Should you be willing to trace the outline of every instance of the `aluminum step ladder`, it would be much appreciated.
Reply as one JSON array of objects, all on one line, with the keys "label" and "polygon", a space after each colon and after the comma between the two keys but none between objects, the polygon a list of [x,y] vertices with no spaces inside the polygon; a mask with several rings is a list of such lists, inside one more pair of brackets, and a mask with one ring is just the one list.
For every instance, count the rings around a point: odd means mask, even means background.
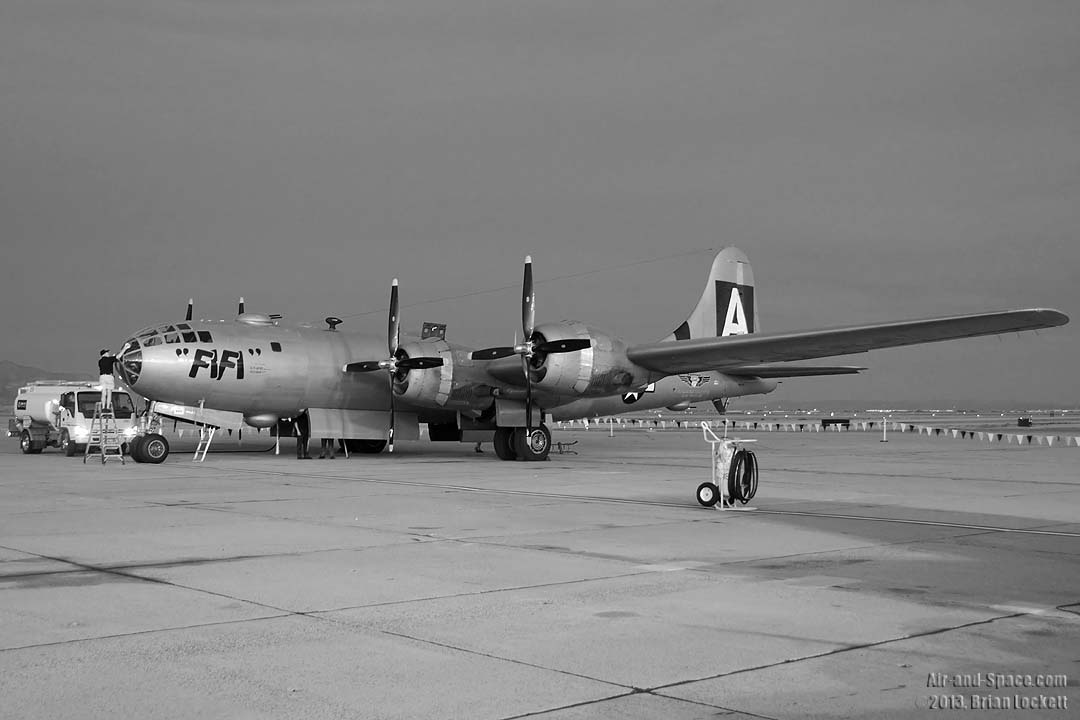
[{"label": "aluminum step ladder", "polygon": [[[99,455],[103,465],[109,457],[119,458],[122,464],[125,464],[122,440],[118,429],[114,412],[111,408],[103,408],[99,403],[95,405],[95,412],[90,423],[89,434],[84,452],[83,462],[86,463],[87,458],[93,455]],[[97,452],[92,452],[90,448],[97,448]]]}]

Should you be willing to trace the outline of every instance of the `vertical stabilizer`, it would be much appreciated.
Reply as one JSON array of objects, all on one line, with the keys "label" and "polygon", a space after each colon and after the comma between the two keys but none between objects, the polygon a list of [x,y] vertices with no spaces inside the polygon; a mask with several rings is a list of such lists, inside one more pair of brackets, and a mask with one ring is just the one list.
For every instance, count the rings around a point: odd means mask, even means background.
[{"label": "vertical stabilizer", "polygon": [[714,259],[705,289],[697,305],[687,319],[665,341],[754,333],[759,330],[753,274],[746,254],[733,246],[720,251]]}]

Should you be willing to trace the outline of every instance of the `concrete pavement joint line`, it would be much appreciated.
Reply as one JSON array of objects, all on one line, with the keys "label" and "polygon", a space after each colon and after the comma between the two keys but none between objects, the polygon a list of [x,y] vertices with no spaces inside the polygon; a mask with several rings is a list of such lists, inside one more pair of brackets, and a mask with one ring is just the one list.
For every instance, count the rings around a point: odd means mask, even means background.
[{"label": "concrete pavement joint line", "polygon": [[923,638],[978,626],[991,624],[1001,620],[1012,619],[1029,615],[1025,612],[1017,612],[949,627],[941,628],[868,643],[842,646],[834,649],[800,657],[787,659],[776,662],[731,671],[695,679],[676,682],[649,688],[648,692],[656,692],[682,686],[736,675],[779,667],[785,665],[837,655],[849,652],[867,649],[904,641]]},{"label": "concrete pavement joint line", "polygon": [[863,477],[909,479],[922,480],[926,479],[965,482],[986,482],[1031,485],[1062,485],[1075,487],[1076,483],[1064,481],[1040,480],[1017,480],[998,478],[970,477],[959,477],[951,474],[931,475],[924,475],[868,472],[864,471],[838,471],[831,468],[780,468],[770,467],[766,469],[770,472],[782,472],[819,475],[827,471],[830,476],[840,476]]},{"label": "concrete pavement joint line", "polygon": [[[820,474],[827,471],[830,476],[842,476],[911,479],[927,479],[927,476],[904,473],[880,473],[861,471],[846,471],[833,468],[777,467],[764,467],[768,472],[784,472],[800,474]],[[643,459],[631,462],[608,459],[599,459],[595,460],[581,459],[579,463],[601,465],[624,465],[699,469],[707,474],[709,470],[708,463],[652,462]],[[946,474],[929,476],[932,479],[945,479],[959,481],[988,482],[1030,485],[1063,485],[1071,487],[1077,487],[1076,482],[1045,480],[1018,480],[997,478],[961,477]],[[872,458],[876,456],[864,456]]]},{"label": "concrete pavement joint line", "polygon": [[307,611],[299,614],[305,614],[313,617],[326,614],[355,610],[377,608],[462,598],[538,589],[558,587],[635,577],[652,574],[660,571],[649,570],[645,571],[550,582],[488,589],[475,591],[387,601],[331,609]]},{"label": "concrete pavement joint line", "polygon": [[[780,555],[771,555],[744,559],[720,561],[713,564],[720,565],[734,565],[781,560],[819,555],[826,555],[838,553],[845,553],[860,550],[869,550],[881,548],[929,543],[940,543],[954,539],[990,535],[994,533],[979,531],[975,532],[949,535],[944,537],[924,538],[915,538],[847,547],[818,550]],[[706,571],[704,568],[690,567],[687,570]]]},{"label": "concrete pavement joint line", "polygon": [[936,521],[877,517],[802,511],[772,510],[757,509],[758,514],[813,517],[847,520],[855,520],[930,526],[994,532],[1042,535],[1065,537],[1080,538],[1080,532],[1070,532],[1041,530],[1034,528],[1011,528]]},{"label": "concrete pavement joint line", "polygon": [[156,507],[183,508],[194,507],[198,508],[210,505],[237,505],[253,503],[301,502],[314,501],[318,501],[324,498],[312,497],[296,497],[292,498],[274,498],[242,500],[204,501],[182,501],[176,502],[148,501],[147,505]]},{"label": "concrete pavement joint line", "polygon": [[473,486],[442,484],[384,478],[329,475],[316,476],[280,471],[270,473],[259,470],[243,470],[248,473],[273,474],[285,477],[300,477],[366,482],[376,484],[384,484],[485,494],[501,494],[556,499],[643,505],[692,509],[689,503],[670,503],[598,496],[579,495],[499,488],[482,488]]},{"label": "concrete pavement joint line", "polygon": [[285,611],[281,614],[261,617],[219,621],[178,626],[171,626],[130,632],[71,639],[7,648],[0,648],[0,653],[12,652],[40,648],[53,647],[104,640],[150,635],[169,632],[182,631],[220,626],[235,625],[281,619],[294,616],[297,614]]},{"label": "concrete pavement joint line", "polygon": [[[109,565],[97,565],[83,564],[63,558],[56,558],[7,546],[0,546],[0,549],[18,552],[40,558],[72,565],[76,569],[32,572],[15,575],[0,575],[0,579],[54,575],[91,571],[96,572],[120,574],[128,573],[132,571],[224,563],[275,558],[300,558],[324,553],[347,552],[360,552],[388,546],[337,547],[288,552],[203,558]],[[416,542],[439,542],[439,540],[420,540]],[[399,543],[400,546],[410,546],[416,543]],[[132,575],[138,579],[153,579]]]},{"label": "concrete pavement joint line", "polygon": [[[498,720],[520,720],[524,718],[534,717],[560,711],[591,706],[640,694],[654,695],[648,691],[635,687],[631,692],[549,708],[532,712],[501,718]],[[689,699],[667,697],[669,696],[655,695],[660,698],[724,711],[717,716],[729,715],[738,712],[746,716],[760,718],[764,720],[779,720],[776,718],[744,711],[737,711],[726,707]]]},{"label": "concrete pavement joint line", "polygon": [[[361,480],[369,483],[400,485],[486,494],[500,494],[595,502],[681,508],[697,510],[689,504],[597,496],[576,495],[561,493],[546,493],[539,491],[517,490],[498,488],[481,488],[470,486],[434,484],[412,481],[366,478],[352,478],[341,476],[325,476],[343,480]],[[800,511],[768,510],[757,508],[752,512],[760,514],[785,515],[919,525],[998,532],[1046,535],[1080,538],[1080,533],[1031,529],[1021,529],[934,521]],[[290,473],[277,473],[287,475]]]},{"label": "concrete pavement joint line", "polygon": [[126,572],[121,569],[112,569],[105,567],[100,567],[63,558],[50,556],[22,550],[15,551],[52,561],[68,564],[87,572],[95,572],[127,578],[155,584],[187,590],[267,609],[288,615],[306,615],[306,613],[294,611],[278,607],[201,588],[192,587],[161,579],[142,576],[132,572]]},{"label": "concrete pavement joint line", "polygon": [[582,679],[629,690],[629,695],[644,691],[637,688],[620,683],[566,670],[549,667],[508,657],[504,657],[490,653],[465,648],[436,640],[422,638],[399,632],[388,630],[378,630],[382,634],[432,646],[439,647],[461,653],[554,673],[560,675]]}]

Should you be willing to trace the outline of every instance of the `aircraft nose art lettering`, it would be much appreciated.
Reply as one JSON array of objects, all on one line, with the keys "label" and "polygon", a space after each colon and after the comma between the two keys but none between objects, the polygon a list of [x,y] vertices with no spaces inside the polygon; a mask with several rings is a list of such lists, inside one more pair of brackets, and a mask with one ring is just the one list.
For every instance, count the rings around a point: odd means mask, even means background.
[{"label": "aircraft nose art lettering", "polygon": [[163,393],[177,398],[189,385],[182,380],[195,380],[191,385],[226,379],[243,380],[253,371],[260,369],[261,348],[251,348],[249,359],[242,348],[216,348],[211,331],[198,328],[191,322],[146,327],[125,342],[118,357],[117,368],[124,381],[132,388],[142,393]]}]

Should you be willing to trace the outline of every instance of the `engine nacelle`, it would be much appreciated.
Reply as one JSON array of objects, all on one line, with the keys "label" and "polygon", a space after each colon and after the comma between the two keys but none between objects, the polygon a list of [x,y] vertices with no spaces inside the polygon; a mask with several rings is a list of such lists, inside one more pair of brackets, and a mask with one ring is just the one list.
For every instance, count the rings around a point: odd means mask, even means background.
[{"label": "engine nacelle", "polygon": [[537,326],[533,339],[538,342],[574,339],[588,339],[592,345],[584,350],[562,353],[536,354],[531,361],[535,388],[561,395],[598,396],[619,393],[649,383],[649,372],[627,360],[626,343],[574,320]]},{"label": "engine nacelle", "polygon": [[455,365],[452,351],[446,341],[437,337],[403,344],[400,349],[409,357],[441,357],[444,364],[439,367],[398,372],[394,377],[394,394],[407,402],[421,407],[440,408],[446,406],[452,394]]},{"label": "engine nacelle", "polygon": [[251,427],[262,429],[272,427],[280,421],[278,415],[273,413],[262,413],[258,414],[248,415],[244,416],[244,422]]}]

